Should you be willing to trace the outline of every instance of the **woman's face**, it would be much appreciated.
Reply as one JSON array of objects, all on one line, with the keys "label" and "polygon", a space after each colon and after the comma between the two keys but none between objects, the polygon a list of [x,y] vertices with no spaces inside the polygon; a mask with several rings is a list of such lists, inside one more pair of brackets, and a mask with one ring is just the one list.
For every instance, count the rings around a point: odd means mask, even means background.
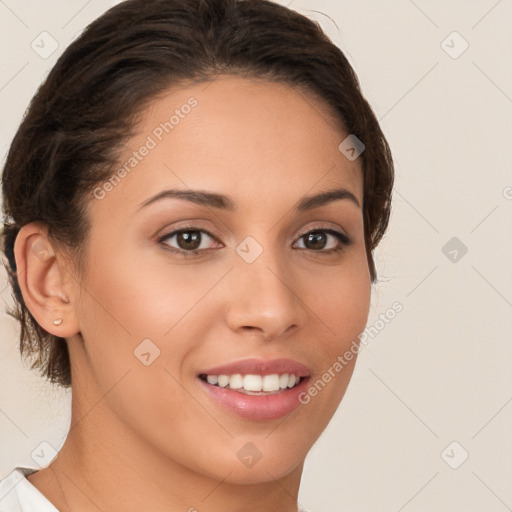
[{"label": "woman's face", "polygon": [[[324,105],[286,85],[252,81],[225,76],[210,83],[187,87],[156,99],[146,111],[137,135],[128,141],[118,168],[110,182],[97,187],[87,209],[92,225],[87,245],[86,264],[76,308],[83,346],[76,335],[70,342],[75,394],[84,396],[78,403],[103,397],[104,421],[113,423],[169,459],[200,473],[235,482],[259,482],[282,477],[298,467],[334,413],[348,385],[355,359],[341,369],[335,364],[365,327],[370,304],[370,280],[365,248],[362,213],[363,185],[360,160],[349,161],[337,147],[349,134],[341,131],[325,111]],[[328,201],[306,200],[323,192],[342,189],[348,191]],[[324,383],[312,397],[307,392],[319,379]],[[246,392],[263,386],[274,391]],[[302,377],[295,388],[293,376]]]}]

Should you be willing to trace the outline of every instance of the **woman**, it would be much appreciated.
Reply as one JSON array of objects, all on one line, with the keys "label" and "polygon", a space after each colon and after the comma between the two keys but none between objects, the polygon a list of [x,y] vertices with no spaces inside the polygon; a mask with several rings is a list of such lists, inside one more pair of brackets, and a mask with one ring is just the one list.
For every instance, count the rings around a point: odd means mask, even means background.
[{"label": "woman", "polygon": [[18,467],[0,483],[0,510],[79,511],[301,511],[297,498],[305,457],[334,414],[348,386],[356,357],[343,358],[365,328],[376,271],[372,253],[386,230],[390,214],[393,168],[389,147],[344,55],[311,20],[282,6],[263,0],[128,0],[101,16],[65,51],[34,98],[10,148],[3,175],[4,211],[3,247],[15,296],[22,354],[36,354],[34,365],[51,381],[72,389],[72,414],[70,431],[58,455],[41,470]]}]

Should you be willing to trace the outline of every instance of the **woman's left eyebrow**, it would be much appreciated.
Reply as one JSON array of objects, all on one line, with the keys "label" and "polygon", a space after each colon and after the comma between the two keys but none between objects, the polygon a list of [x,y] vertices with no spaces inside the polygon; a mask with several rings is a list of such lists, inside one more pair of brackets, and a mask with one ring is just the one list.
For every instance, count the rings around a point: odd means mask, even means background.
[{"label": "woman's left eyebrow", "polygon": [[333,201],[338,200],[346,199],[355,204],[359,208],[361,207],[357,198],[350,190],[343,188],[339,188],[304,197],[296,204],[296,209],[300,212],[309,210],[323,206]]},{"label": "woman's left eyebrow", "polygon": [[[236,207],[234,201],[226,195],[207,191],[193,190],[167,189],[151,197],[140,204],[138,210],[160,200],[165,199],[174,198],[186,200],[201,205],[229,211],[235,211]],[[350,191],[344,188],[338,188],[302,198],[296,203],[295,208],[297,211],[302,212],[323,206],[335,200],[348,200],[360,208],[360,204],[356,196]]]}]

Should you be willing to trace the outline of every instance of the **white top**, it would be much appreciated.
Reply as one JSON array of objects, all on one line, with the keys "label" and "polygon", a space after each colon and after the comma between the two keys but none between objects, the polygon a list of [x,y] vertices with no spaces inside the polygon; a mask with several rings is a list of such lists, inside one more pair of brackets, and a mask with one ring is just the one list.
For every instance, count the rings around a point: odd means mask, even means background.
[{"label": "white top", "polygon": [[0,512],[59,512],[57,508],[34,486],[30,482],[26,477],[40,469],[24,467],[16,467],[4,479],[0,480]]},{"label": "white top", "polygon": [[[0,480],[0,512],[59,512],[57,508],[34,486],[30,482],[26,477],[40,469],[24,467],[15,467],[4,479]],[[299,505],[298,512],[308,512]]]}]

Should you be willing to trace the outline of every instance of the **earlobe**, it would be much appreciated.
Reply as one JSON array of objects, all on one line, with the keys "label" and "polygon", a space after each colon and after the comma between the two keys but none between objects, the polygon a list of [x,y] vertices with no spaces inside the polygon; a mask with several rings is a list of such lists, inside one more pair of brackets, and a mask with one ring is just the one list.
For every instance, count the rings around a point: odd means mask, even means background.
[{"label": "earlobe", "polygon": [[22,227],[17,235],[14,247],[14,254],[16,261],[18,282],[26,305],[37,322],[46,331],[59,337],[69,337],[79,332],[78,324],[73,306],[73,286],[74,280],[58,256],[48,236],[47,229],[39,223],[33,222]]}]

